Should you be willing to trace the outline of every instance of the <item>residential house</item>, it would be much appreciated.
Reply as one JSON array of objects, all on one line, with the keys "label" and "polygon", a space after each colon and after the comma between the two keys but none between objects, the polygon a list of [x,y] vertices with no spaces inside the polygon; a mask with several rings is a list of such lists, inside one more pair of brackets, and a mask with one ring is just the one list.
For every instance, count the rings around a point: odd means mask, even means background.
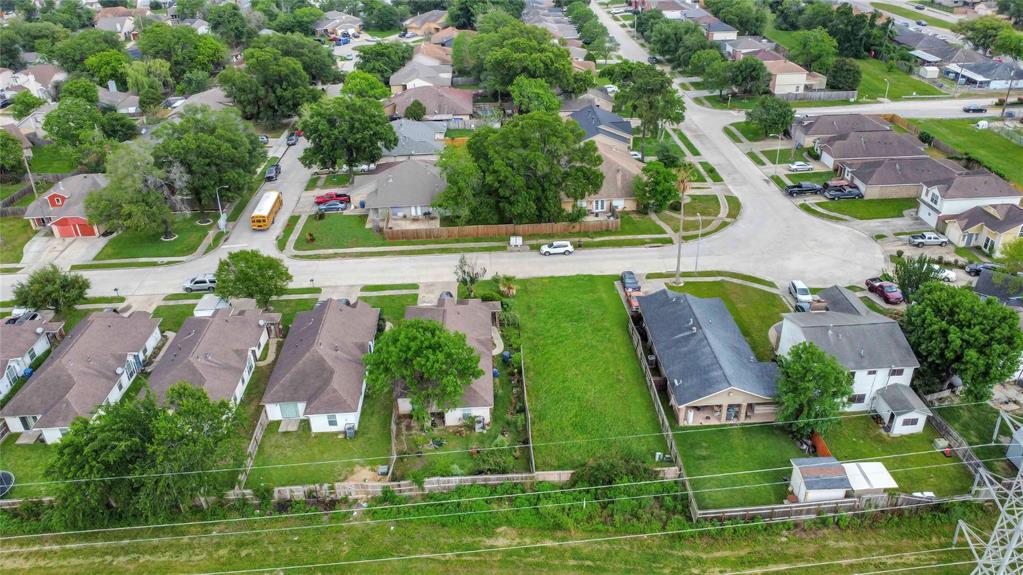
[{"label": "residential house", "polygon": [[834,286],[821,291],[818,295],[827,303],[827,310],[784,314],[777,349],[778,355],[786,355],[792,347],[803,342],[810,342],[836,359],[853,377],[853,391],[846,409],[850,411],[861,411],[869,409],[874,405],[874,398],[878,391],[890,385],[909,385],[915,369],[920,365],[896,320],[869,310],[854,293],[843,287]]},{"label": "residential house", "polygon": [[919,64],[929,66],[939,66],[945,64],[962,64],[988,61],[986,57],[975,51],[939,38],[934,35],[902,29],[903,30],[895,35],[893,41],[909,50],[909,54],[915,58]]},{"label": "residential house", "polygon": [[884,424],[884,431],[893,436],[907,435],[923,431],[928,417],[932,414],[924,403],[908,385],[899,384],[886,386],[876,394],[872,408],[880,417]]},{"label": "residential house", "polygon": [[738,35],[737,29],[723,22],[714,16],[709,14],[692,19],[705,30],[707,39],[713,41],[727,41],[737,39]]},{"label": "residential house", "polygon": [[231,100],[220,86],[190,95],[184,100],[174,106],[171,115],[179,114],[182,110],[188,106],[204,106],[208,107],[213,111],[219,111],[233,106]]},{"label": "residential house", "polygon": [[950,180],[924,188],[918,200],[918,216],[930,225],[936,227],[943,216],[958,215],[972,208],[984,205],[1006,204],[1019,205],[1023,194],[1000,177],[986,171],[978,171],[957,175]]},{"label": "residential house", "polygon": [[576,121],[585,133],[584,140],[600,137],[626,144],[631,148],[633,131],[631,122],[619,115],[591,104],[570,114],[569,118]]},{"label": "residential house", "polygon": [[738,36],[736,39],[722,42],[721,45],[727,57],[733,60],[740,60],[744,55],[755,53],[763,50],[770,51],[776,49],[776,44],[768,39],[757,36]]},{"label": "residential house", "polygon": [[119,35],[122,40],[131,41],[134,37],[134,18],[129,16],[102,17],[97,19],[94,27],[100,30],[113,32]]},{"label": "residential house", "polygon": [[34,64],[14,74],[14,82],[31,92],[34,96],[49,101],[55,99],[57,92],[57,85],[68,78],[68,73],[58,66],[53,64]]},{"label": "residential house", "polygon": [[453,48],[454,39],[459,35],[464,33],[471,34],[475,34],[475,31],[469,30],[460,30],[454,27],[449,26],[431,35],[429,39],[429,43],[442,46],[449,48]]},{"label": "residential house", "polygon": [[976,206],[958,214],[940,217],[937,228],[955,245],[961,247],[979,246],[993,256],[1000,257],[1002,246],[1023,236],[1023,208],[1016,204],[996,204]]},{"label": "residential house", "polygon": [[46,444],[58,443],[73,421],[79,417],[92,417],[101,406],[119,401],[142,369],[144,363],[157,346],[161,338],[157,320],[146,312],[136,311],[125,317],[111,311],[94,313],[81,320],[41,366],[0,412],[12,432],[38,432]]},{"label": "residential house", "polygon": [[[467,342],[479,356],[478,365],[483,374],[465,387],[462,397],[452,406],[445,409],[433,405],[431,413],[443,413],[445,427],[458,426],[469,420],[482,421],[485,426],[489,426],[494,402],[494,385],[493,362],[494,342],[493,333],[501,306],[499,302],[486,302],[476,299],[457,301],[453,298],[442,295],[435,305],[419,305],[406,308],[405,319],[420,319],[437,321],[450,331],[464,334]],[[400,415],[409,415],[413,409],[406,390],[399,388],[397,395],[397,408]]]},{"label": "residential house", "polygon": [[351,304],[344,300],[329,299],[320,302],[311,310],[298,313],[281,348],[261,402],[270,420],[307,419],[312,432],[354,432],[358,429],[366,390],[364,355],[372,351],[378,326],[379,310],[361,301]]},{"label": "residential house", "polygon": [[[43,126],[45,119],[49,113],[57,108],[56,102],[48,102],[33,110],[28,116],[17,122],[17,126],[20,132],[28,138],[30,142],[37,143],[41,143],[47,139],[47,134]],[[31,157],[30,155],[25,157]]]},{"label": "residential house", "polygon": [[948,65],[943,68],[943,74],[953,80],[957,80],[960,84],[982,89],[1005,90],[1011,88],[1023,88],[1023,71],[1012,60],[1000,61],[993,60],[962,64],[957,63]]},{"label": "residential house", "polygon": [[392,94],[396,94],[409,89],[426,86],[451,87],[452,69],[451,65],[430,65],[415,61],[410,61],[391,76],[389,82]]},{"label": "residential house", "polygon": [[414,61],[430,66],[445,65],[452,65],[452,49],[438,45],[424,42],[415,47],[413,57]]},{"label": "residential house", "polygon": [[958,174],[965,172],[963,168],[954,162],[927,158],[916,158],[885,159],[842,162],[837,165],[837,170],[846,181],[860,189],[868,199],[885,198],[911,198],[918,197],[923,186],[928,187],[952,179]]},{"label": "residential house", "polygon": [[27,208],[23,217],[29,220],[33,229],[50,228],[57,238],[97,237],[100,232],[99,227],[90,223],[87,218],[84,205],[85,197],[91,193],[108,185],[107,177],[102,174],[81,174],[68,177],[60,181],[48,191],[34,200]]},{"label": "residential house", "polygon": [[322,17],[314,24],[314,29],[316,34],[324,36],[339,36],[344,32],[350,33],[362,31],[363,23],[361,18],[340,11],[332,10],[324,13]]},{"label": "residential house", "polygon": [[454,128],[463,124],[467,124],[473,112],[473,95],[472,91],[448,87],[423,86],[406,90],[392,96],[385,106],[385,112],[390,115],[404,116],[407,109],[412,102],[417,100],[423,104],[426,110],[423,119],[429,121],[448,121]]},{"label": "residential house", "polygon": [[974,292],[983,299],[995,299],[1004,305],[1014,309],[1018,312],[1023,313],[1023,290],[1018,281],[1014,281],[1006,274],[1000,272],[984,269],[981,273],[973,288]]},{"label": "residential house", "polygon": [[588,54],[588,50],[582,47],[572,46],[564,46],[568,51],[571,60],[581,61],[585,60],[586,55]]},{"label": "residential house", "polygon": [[374,175],[358,178],[364,181],[351,192],[354,202],[359,198],[364,198],[366,208],[369,212],[370,221],[384,225],[392,219],[417,218],[433,214],[432,204],[435,199],[445,188],[446,184],[442,174],[432,161],[418,160],[417,159],[380,165]]},{"label": "residential house", "polygon": [[17,140],[21,148],[23,156],[27,160],[31,160],[33,153],[33,149],[31,141],[27,137],[15,124],[4,124],[3,129]]},{"label": "residential house", "polygon": [[209,317],[191,317],[186,319],[174,337],[167,343],[163,354],[148,378],[150,386],[159,400],[163,403],[171,386],[183,381],[204,390],[212,401],[226,400],[234,404],[240,403],[261,354],[270,338],[270,326],[280,324],[280,314],[270,313],[255,309],[239,309],[229,307],[218,310]]},{"label": "residential house", "polygon": [[666,19],[677,20],[683,20],[683,12],[689,5],[678,2],[675,0],[661,0],[656,2],[652,3],[652,8],[661,11],[664,15]]},{"label": "residential house", "polygon": [[834,456],[789,459],[792,465],[789,487],[796,500],[801,503],[808,503],[844,499],[847,493],[852,487],[844,467]]},{"label": "residential house", "polygon": [[814,147],[818,139],[833,136],[848,134],[854,132],[865,132],[892,131],[889,123],[878,117],[861,114],[833,114],[835,115],[796,116],[789,132],[797,147]]},{"label": "residential house", "polygon": [[4,398],[24,375],[25,371],[41,356],[45,354],[63,335],[64,322],[46,322],[40,319],[15,322],[14,324],[0,323],[0,399]]},{"label": "residential house", "polygon": [[197,33],[202,34],[210,34],[210,23],[200,18],[193,18],[180,21],[182,25],[188,26],[196,30]]},{"label": "residential house", "polygon": [[425,156],[435,159],[444,149],[444,136],[446,129],[446,123],[441,121],[417,121],[406,119],[400,119],[390,122],[398,138],[398,144],[394,147],[383,152],[383,159],[410,159],[415,156]]},{"label": "residential house", "polygon": [[629,148],[624,143],[597,138],[595,142],[602,159],[601,170],[604,176],[600,190],[584,199],[575,201],[563,196],[562,201],[563,208],[570,211],[575,204],[585,209],[590,216],[601,217],[609,214],[613,211],[636,211],[637,205],[634,191],[636,177],[640,175],[644,164],[631,156]]},{"label": "residential house", "polygon": [[446,27],[447,15],[446,10],[432,10],[427,12],[410,17],[403,22],[403,28],[408,32],[428,38]]},{"label": "residential house", "polygon": [[822,162],[829,168],[834,169],[837,162],[845,163],[850,161],[892,158],[928,158],[924,144],[915,138],[906,134],[886,131],[878,132],[854,132],[821,138],[817,140],[816,147]]},{"label": "residential house", "polygon": [[717,298],[701,298],[668,290],[663,290],[638,298],[639,307],[651,352],[656,358],[657,370],[665,380],[671,408],[679,425],[714,425],[723,423],[766,422],[776,420],[777,367],[774,363],[758,361],[723,302]]},{"label": "residential house", "polygon": [[138,96],[128,92],[119,92],[111,80],[108,88],[98,87],[99,102],[100,106],[129,116],[138,116],[142,113]]},{"label": "residential house", "polygon": [[787,60],[773,60],[764,62],[765,67],[770,75],[769,91],[773,94],[778,95],[803,92],[807,83],[807,70],[796,64]]},{"label": "residential house", "polygon": [[594,76],[598,75],[596,62],[583,60],[572,59],[570,61],[573,72],[588,72]]},{"label": "residential house", "polygon": [[780,61],[786,60],[786,58],[772,49],[762,49],[755,51],[746,53],[742,57],[751,57],[759,60],[763,62]]},{"label": "residential house", "polygon": [[577,97],[565,99],[562,103],[560,110],[561,117],[568,117],[573,113],[588,107],[593,106],[607,112],[612,112],[614,101],[614,96],[610,95],[604,88],[592,88]]}]

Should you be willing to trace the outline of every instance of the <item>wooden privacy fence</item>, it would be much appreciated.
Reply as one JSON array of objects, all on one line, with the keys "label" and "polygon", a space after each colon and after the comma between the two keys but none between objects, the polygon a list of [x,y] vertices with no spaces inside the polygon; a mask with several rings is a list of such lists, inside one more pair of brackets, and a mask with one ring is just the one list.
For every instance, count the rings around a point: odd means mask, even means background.
[{"label": "wooden privacy fence", "polygon": [[599,220],[571,223],[509,224],[448,227],[413,229],[384,229],[383,233],[386,240],[390,241],[399,240],[415,240],[461,238],[491,237],[519,235],[551,235],[571,233],[581,233],[611,231],[616,231],[620,229],[620,219],[603,219]]},{"label": "wooden privacy fence", "polygon": [[791,101],[824,101],[855,100],[858,96],[858,91],[854,90],[849,91],[829,90],[824,90],[820,91],[808,91],[802,92],[781,94],[779,97],[784,100]]},{"label": "wooden privacy fence", "polygon": [[265,406],[261,411],[259,420],[258,420],[251,439],[246,451],[246,456],[245,463],[237,481],[237,489],[241,489],[245,483],[254,461],[260,442],[269,423],[269,418]]}]

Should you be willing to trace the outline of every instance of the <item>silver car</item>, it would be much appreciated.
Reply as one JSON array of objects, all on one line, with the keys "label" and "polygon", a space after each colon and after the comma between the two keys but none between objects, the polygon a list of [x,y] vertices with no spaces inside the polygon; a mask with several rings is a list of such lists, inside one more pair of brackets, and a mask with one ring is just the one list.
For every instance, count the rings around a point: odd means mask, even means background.
[{"label": "silver car", "polygon": [[216,279],[214,274],[204,274],[190,278],[183,283],[183,289],[186,293],[190,293],[198,291],[202,291],[213,292],[216,286]]},{"label": "silver car", "polygon": [[574,252],[574,248],[571,242],[567,241],[555,241],[541,246],[539,250],[540,254],[544,256],[548,256],[552,254],[570,255]]}]

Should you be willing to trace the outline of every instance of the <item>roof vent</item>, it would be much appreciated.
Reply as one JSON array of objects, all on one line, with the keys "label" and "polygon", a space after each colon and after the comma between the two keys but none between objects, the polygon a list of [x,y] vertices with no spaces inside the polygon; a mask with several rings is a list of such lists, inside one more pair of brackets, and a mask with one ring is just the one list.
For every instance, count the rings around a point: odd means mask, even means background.
[{"label": "roof vent", "polygon": [[35,333],[39,335],[43,334],[44,332],[44,331],[43,327],[38,327],[35,329]]},{"label": "roof vent", "polygon": [[115,369],[115,373],[118,375],[122,375],[124,372],[124,368],[122,367],[118,367]]}]

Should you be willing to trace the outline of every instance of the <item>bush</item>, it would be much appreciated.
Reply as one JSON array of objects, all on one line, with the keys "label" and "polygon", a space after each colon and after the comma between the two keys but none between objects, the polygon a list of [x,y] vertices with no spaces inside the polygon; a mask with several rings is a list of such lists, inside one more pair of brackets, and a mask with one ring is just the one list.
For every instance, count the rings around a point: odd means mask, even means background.
[{"label": "bush", "polygon": [[491,291],[484,291],[486,292],[481,292],[477,295],[482,301],[487,302],[502,301],[501,295],[495,292]]},{"label": "bush", "polygon": [[670,145],[668,142],[663,141],[658,143],[656,150],[657,161],[661,163],[666,167],[671,168],[679,167],[684,160],[675,147]]},{"label": "bush", "polygon": [[925,131],[921,131],[919,135],[918,134],[918,139],[925,144],[929,145],[933,142],[934,138],[929,132]]},{"label": "bush", "polygon": [[591,460],[573,474],[567,485],[571,487],[609,485],[622,482],[628,482],[643,481],[655,479],[656,475],[652,468],[634,459],[621,459],[605,458],[607,459]]}]

